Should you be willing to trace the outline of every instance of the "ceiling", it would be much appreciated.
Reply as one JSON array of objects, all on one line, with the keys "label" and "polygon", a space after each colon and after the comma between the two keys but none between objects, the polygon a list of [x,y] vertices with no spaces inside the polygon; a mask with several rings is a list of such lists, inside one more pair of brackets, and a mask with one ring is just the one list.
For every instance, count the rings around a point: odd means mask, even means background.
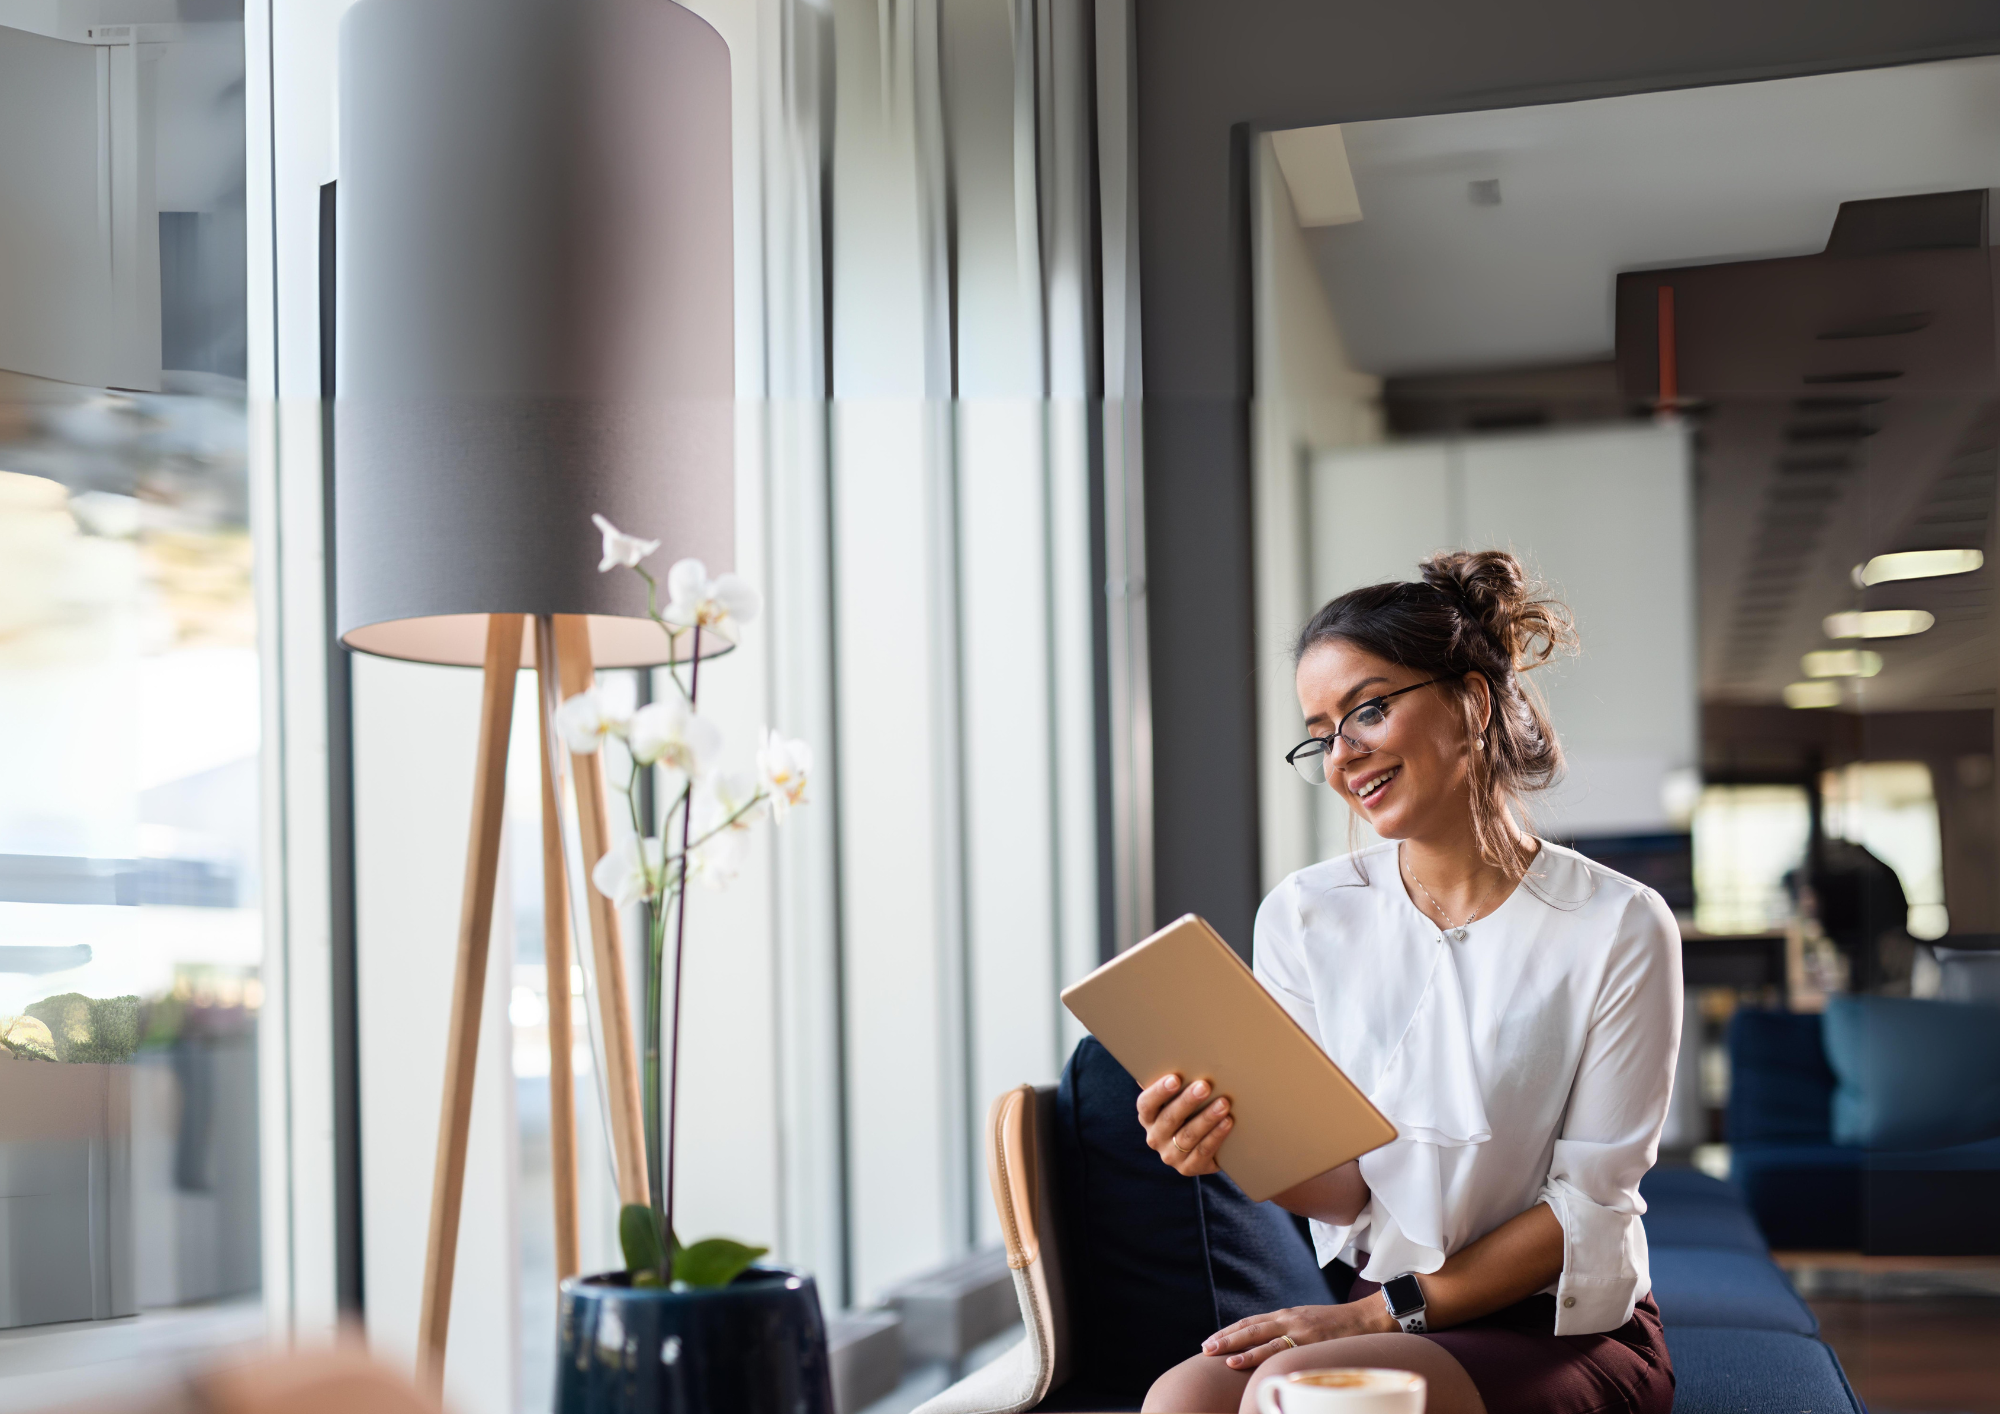
[{"label": "ceiling", "polygon": [[[1824,250],[1841,202],[2000,185],[2000,59],[1981,59],[1521,109],[1346,125],[1342,132],[1362,219],[1305,232],[1352,361],[1386,379],[1392,427],[1471,430],[1615,416],[1644,406],[1613,394],[1614,295],[1620,272],[1812,255]],[[1992,705],[1997,676],[1989,609],[2000,563],[1967,576],[1856,589],[1849,574],[1868,555],[1947,542],[1989,552],[2000,424],[1992,397],[1882,384],[1843,416],[1856,423],[1837,465],[1802,479],[1799,445],[1838,389],[1775,386],[1708,399],[1692,412],[1696,423],[1702,697],[1709,701],[1776,703],[1807,651],[1837,646],[1822,635],[1825,614],[1864,607],[1928,608],[1938,624],[1918,637],[1867,643],[1887,661],[1880,677],[1846,686],[1845,708],[1916,710]],[[1762,339],[1773,368],[1797,357],[1910,354],[1895,339],[1816,344],[1804,305],[1800,330],[1780,329],[1746,308],[1740,330],[1724,331],[1725,352]],[[1866,279],[1846,291],[1866,301]]]},{"label": "ceiling", "polygon": [[[1613,350],[1612,279],[1620,270],[1814,253],[1822,249],[1841,201],[2000,185],[2000,57],[1504,110],[1348,124],[1341,129],[1363,219],[1306,232],[1351,355],[1361,369],[1386,376],[1607,359]],[[1472,182],[1499,181],[1499,205],[1474,204]]]}]

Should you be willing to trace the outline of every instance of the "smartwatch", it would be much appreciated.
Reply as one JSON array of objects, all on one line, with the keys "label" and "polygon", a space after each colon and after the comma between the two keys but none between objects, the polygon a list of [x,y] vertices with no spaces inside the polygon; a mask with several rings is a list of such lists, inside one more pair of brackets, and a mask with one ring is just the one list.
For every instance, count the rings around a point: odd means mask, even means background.
[{"label": "smartwatch", "polygon": [[1425,1319],[1426,1301],[1416,1274],[1406,1273],[1392,1278],[1381,1286],[1381,1293],[1388,1310],[1403,1331],[1409,1333],[1424,1333],[1428,1328]]}]

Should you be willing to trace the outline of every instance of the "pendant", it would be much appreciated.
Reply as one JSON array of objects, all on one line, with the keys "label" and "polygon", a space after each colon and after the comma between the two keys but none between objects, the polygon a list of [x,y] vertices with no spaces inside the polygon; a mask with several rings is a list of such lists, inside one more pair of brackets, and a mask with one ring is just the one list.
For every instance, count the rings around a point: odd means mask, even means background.
[{"label": "pendant", "polygon": [[1447,935],[1450,940],[1454,942],[1463,942],[1466,936],[1467,929],[1463,926],[1449,930]]}]

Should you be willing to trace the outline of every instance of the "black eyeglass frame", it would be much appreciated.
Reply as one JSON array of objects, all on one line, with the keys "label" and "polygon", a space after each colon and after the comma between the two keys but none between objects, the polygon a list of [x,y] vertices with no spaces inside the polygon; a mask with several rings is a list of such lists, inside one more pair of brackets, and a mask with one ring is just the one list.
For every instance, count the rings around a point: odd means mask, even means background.
[{"label": "black eyeglass frame", "polygon": [[1393,698],[1430,686],[1445,682],[1458,680],[1467,674],[1461,672],[1415,684],[1358,703],[1339,719],[1334,732],[1324,737],[1310,737],[1287,753],[1284,760],[1297,771],[1300,756],[1309,753],[1324,756],[1330,753],[1334,740],[1345,740],[1357,755],[1365,756],[1373,753],[1374,748],[1365,748],[1344,734],[1345,723],[1357,713],[1371,707],[1381,707]]}]

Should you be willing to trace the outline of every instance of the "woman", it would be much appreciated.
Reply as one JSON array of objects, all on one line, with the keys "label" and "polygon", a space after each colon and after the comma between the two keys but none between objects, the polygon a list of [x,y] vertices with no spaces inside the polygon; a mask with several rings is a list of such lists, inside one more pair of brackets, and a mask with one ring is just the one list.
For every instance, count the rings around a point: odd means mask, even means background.
[{"label": "woman", "polygon": [[[1556,781],[1563,762],[1553,729],[1520,675],[1575,642],[1566,610],[1536,592],[1511,554],[1458,552],[1432,557],[1418,582],[1374,585],[1333,600],[1306,626],[1296,650],[1296,686],[1310,737],[1288,757],[1310,781],[1327,783],[1386,843],[1293,873],[1261,905],[1255,929],[1255,974],[1398,1127],[1395,1142],[1278,1195],[1279,1204],[1309,1219],[1320,1262],[1348,1261],[1360,1274],[1346,1304],[1275,1311],[1228,1325],[1151,1387],[1146,1410],[1252,1411],[1258,1382],[1295,1370],[1340,1366],[1396,1366],[1427,1377],[1430,1414],[1572,1414],[1600,1410],[1667,1414],[1673,1378],[1651,1293],[1638,1183],[1655,1158],[1678,1048],[1681,990],[1678,930],[1662,900],[1649,889],[1522,829],[1524,798]],[[1216,1173],[1231,1124],[1227,1099],[1168,1075],[1142,1091],[1137,1109],[1151,1148],[1183,1175]]]}]

